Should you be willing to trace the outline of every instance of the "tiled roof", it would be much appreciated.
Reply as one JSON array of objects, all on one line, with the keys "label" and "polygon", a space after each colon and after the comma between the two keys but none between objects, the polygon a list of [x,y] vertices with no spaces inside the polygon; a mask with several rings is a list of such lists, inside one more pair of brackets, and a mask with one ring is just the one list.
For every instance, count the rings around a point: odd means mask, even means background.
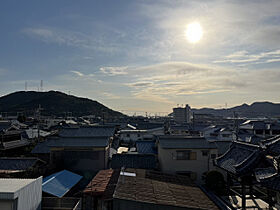
[{"label": "tiled roof", "polygon": [[277,170],[273,167],[268,167],[266,168],[259,168],[255,169],[255,176],[257,180],[258,181],[260,182],[272,177],[273,175],[274,177],[277,173]]},{"label": "tiled roof", "polygon": [[2,157],[1,159],[0,157],[0,171],[17,171],[26,170],[31,167],[35,165],[35,163],[39,160],[36,158],[6,158]]},{"label": "tiled roof", "polygon": [[119,168],[123,167],[127,168],[131,168],[150,169],[155,169],[156,167],[156,159],[155,155],[151,154],[114,154],[112,158],[111,164],[112,168]]},{"label": "tiled roof", "polygon": [[102,170],[98,172],[98,173],[87,186],[84,190],[83,193],[86,194],[93,196],[102,196],[102,199],[112,199],[113,197],[114,191],[119,177],[120,171],[121,170],[115,169],[116,170],[110,169],[106,170]]},{"label": "tiled roof", "polygon": [[259,146],[244,143],[238,142],[234,142],[226,153],[216,159],[216,165],[225,170],[234,174],[239,175],[246,173],[254,168],[254,167],[258,162],[262,155],[261,151]]},{"label": "tiled roof", "polygon": [[4,130],[10,127],[11,123],[12,122],[6,121],[0,121],[0,133],[3,129]]},{"label": "tiled roof", "polygon": [[26,146],[30,144],[30,141],[24,139],[22,140],[18,140],[7,142],[3,142],[2,147],[3,145],[3,150],[16,148]]},{"label": "tiled roof", "polygon": [[278,136],[280,135],[276,136],[263,142],[266,147],[266,150],[268,154],[272,155],[276,155],[276,156],[280,155],[280,136]]},{"label": "tiled roof", "polygon": [[136,145],[137,151],[139,154],[157,154],[157,151],[155,147],[155,141],[136,141]]},{"label": "tiled roof", "polygon": [[50,153],[50,150],[48,145],[48,141],[43,141],[45,142],[41,142],[36,145],[31,152],[33,154],[46,154]]},{"label": "tiled roof", "polygon": [[[171,210],[173,206],[191,209],[205,209],[217,210],[218,208],[206,195],[203,191],[192,182],[188,177],[165,174],[159,172],[140,169],[126,169],[124,174],[120,174],[120,170],[115,170],[109,169],[100,171],[88,185],[83,192],[85,194],[98,197],[102,199],[117,199],[135,201],[141,206],[141,203],[156,205],[160,208],[162,206],[168,206]],[[134,176],[127,176],[130,174],[134,174]]]},{"label": "tiled roof", "polygon": [[49,143],[48,144],[49,147],[107,147],[109,144],[109,137],[99,137],[75,138],[67,138],[53,137],[48,139]]},{"label": "tiled roof", "polygon": [[157,174],[156,178],[151,174],[147,176],[147,172],[143,171],[135,170],[136,176],[129,176],[121,175],[117,184],[114,195],[114,199],[118,199],[134,201],[138,203],[143,203],[161,206],[170,206],[171,210],[173,206],[194,209],[210,209],[214,210],[219,208],[202,192],[203,191],[196,186],[186,177],[180,176],[180,177],[173,175],[167,175],[168,179],[174,182],[170,182],[164,178],[166,176],[163,174]]},{"label": "tiled roof", "polygon": [[204,137],[198,137],[180,136],[166,135],[164,136],[159,136],[159,144],[161,148],[168,149],[209,149],[213,149],[217,148],[215,144],[207,141]]},{"label": "tiled roof", "polygon": [[59,134],[60,137],[100,137],[110,137],[114,135],[115,131],[115,127],[111,126],[86,126],[88,127],[72,128],[65,128],[60,131]]}]

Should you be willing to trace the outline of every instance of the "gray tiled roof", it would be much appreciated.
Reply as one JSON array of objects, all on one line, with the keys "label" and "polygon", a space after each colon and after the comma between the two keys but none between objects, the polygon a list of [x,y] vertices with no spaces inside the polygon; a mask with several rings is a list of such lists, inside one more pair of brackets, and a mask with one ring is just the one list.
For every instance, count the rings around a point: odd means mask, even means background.
[{"label": "gray tiled roof", "polygon": [[166,135],[164,136],[159,136],[159,144],[161,148],[168,149],[214,149],[218,147],[213,143],[209,142],[203,137],[198,137],[178,136]]},{"label": "gray tiled roof", "polygon": [[254,168],[258,162],[262,154],[259,146],[238,142],[234,142],[226,153],[216,159],[216,165],[225,170],[234,174],[240,175],[246,173]]},{"label": "gray tiled roof", "polygon": [[267,149],[266,150],[268,154],[272,155],[276,155],[276,156],[280,155],[280,135],[279,135],[277,136],[276,136],[263,142]]},{"label": "gray tiled roof", "polygon": [[37,158],[0,158],[0,170],[25,170],[33,166],[38,160]]},{"label": "gray tiled roof", "polygon": [[88,127],[72,128],[65,128],[60,131],[59,134],[60,137],[110,137],[114,135],[115,131],[115,127],[109,126],[86,126]]},{"label": "gray tiled roof", "polygon": [[48,146],[51,147],[107,147],[109,144],[109,138],[107,137],[100,137],[82,138],[68,138],[54,137],[48,139],[49,141]]},{"label": "gray tiled roof", "polygon": [[48,141],[43,141],[45,142],[41,142],[36,145],[31,152],[33,154],[46,154],[50,153],[50,150],[48,145]]},{"label": "gray tiled roof", "polygon": [[260,182],[272,177],[273,176],[277,174],[277,170],[273,167],[270,167],[266,168],[259,168],[255,169],[255,176],[258,181],[260,181]]}]

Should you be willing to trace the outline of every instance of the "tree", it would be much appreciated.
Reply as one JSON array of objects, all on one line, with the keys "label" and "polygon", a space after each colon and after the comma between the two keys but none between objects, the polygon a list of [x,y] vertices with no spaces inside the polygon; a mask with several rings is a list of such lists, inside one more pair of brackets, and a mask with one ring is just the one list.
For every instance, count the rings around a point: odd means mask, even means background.
[{"label": "tree", "polygon": [[215,192],[218,194],[223,194],[225,191],[225,183],[223,175],[219,172],[214,170],[212,171],[207,172],[205,179],[205,181],[206,187]]}]

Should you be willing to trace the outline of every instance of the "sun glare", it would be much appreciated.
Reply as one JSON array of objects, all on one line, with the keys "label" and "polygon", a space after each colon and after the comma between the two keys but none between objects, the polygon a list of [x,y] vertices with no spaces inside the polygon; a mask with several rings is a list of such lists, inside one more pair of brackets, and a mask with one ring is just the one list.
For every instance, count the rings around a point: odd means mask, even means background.
[{"label": "sun glare", "polygon": [[190,43],[196,43],[201,39],[203,35],[203,31],[201,25],[197,22],[192,22],[194,23],[190,23],[187,27],[186,31],[185,32],[186,37]]}]

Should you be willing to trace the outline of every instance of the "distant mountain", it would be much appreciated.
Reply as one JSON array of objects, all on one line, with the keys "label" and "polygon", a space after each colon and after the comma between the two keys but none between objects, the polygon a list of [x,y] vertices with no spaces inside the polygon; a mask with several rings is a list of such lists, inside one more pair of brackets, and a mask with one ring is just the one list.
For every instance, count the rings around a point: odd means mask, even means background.
[{"label": "distant mountain", "polygon": [[233,117],[234,112],[240,117],[280,117],[280,104],[278,103],[264,102],[256,102],[250,105],[246,104],[226,109],[214,109],[210,108],[194,109],[191,110],[195,113],[202,114],[212,114],[218,116]]},{"label": "distant mountain", "polygon": [[48,115],[63,116],[67,112],[71,112],[73,116],[95,115],[96,116],[101,117],[104,115],[112,117],[117,117],[124,116],[122,113],[112,110],[98,102],[87,98],[82,98],[56,91],[43,92],[27,91],[18,91],[20,92],[15,92],[2,97],[0,97],[0,112],[12,112],[14,113],[19,112],[23,112],[30,113],[40,106],[41,106],[43,115]]}]

